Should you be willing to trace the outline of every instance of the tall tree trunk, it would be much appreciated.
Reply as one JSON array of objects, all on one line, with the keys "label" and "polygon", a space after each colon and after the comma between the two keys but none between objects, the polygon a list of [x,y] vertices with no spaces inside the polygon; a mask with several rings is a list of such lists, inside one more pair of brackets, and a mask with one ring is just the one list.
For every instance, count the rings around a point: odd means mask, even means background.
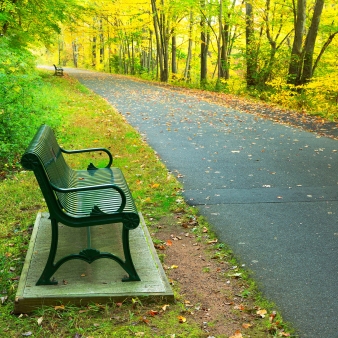
[{"label": "tall tree trunk", "polygon": [[304,34],[306,17],[306,0],[297,0],[297,10],[294,9],[294,21],[295,25],[294,26],[295,32],[293,44],[291,54],[291,59],[289,64],[288,79],[288,83],[292,84],[296,84],[298,77],[299,79],[301,59],[303,38]]},{"label": "tall tree trunk", "polygon": [[173,35],[172,38],[172,73],[175,74],[177,73],[177,52],[176,39],[176,35]]},{"label": "tall tree trunk", "polygon": [[312,19],[310,28],[306,37],[303,55],[303,65],[302,74],[299,82],[302,84],[307,83],[312,78],[313,58],[314,49],[318,31],[320,20],[324,4],[324,0],[316,0],[316,2]]},{"label": "tall tree trunk", "polygon": [[324,4],[324,0],[316,0],[310,27],[306,36],[304,46],[303,45],[306,16],[306,0],[298,0],[297,5],[297,11],[295,25],[295,34],[288,74],[288,83],[296,85],[301,85],[306,83],[311,80],[313,73],[313,56],[315,44],[319,27],[320,19]]},{"label": "tall tree trunk", "polygon": [[77,68],[78,66],[78,45],[76,40],[72,42],[73,58],[73,62],[75,67]]},{"label": "tall tree trunk", "polygon": [[157,52],[159,64],[160,76],[160,82],[167,82],[169,77],[169,57],[168,52],[169,34],[168,23],[165,15],[162,11],[159,16],[159,11],[156,4],[156,0],[151,0],[152,9],[153,15],[153,20],[155,32],[156,41],[157,45]]},{"label": "tall tree trunk", "polygon": [[229,71],[229,57],[228,53],[229,45],[230,25],[227,23],[225,23],[223,28],[222,35],[221,57],[221,75],[224,79],[228,79],[230,78]]},{"label": "tall tree trunk", "polygon": [[[201,54],[200,58],[201,62],[200,71],[200,81],[202,85],[203,86],[207,81],[207,66],[208,46],[209,43],[208,38],[208,34],[206,30],[206,20],[204,15],[202,14],[200,23],[201,31]],[[205,0],[200,0],[201,10],[205,9]]]},{"label": "tall tree trunk", "polygon": [[193,20],[193,13],[191,9],[190,11],[189,32],[188,50],[186,64],[184,74],[184,78],[186,81],[187,83],[190,79],[190,64],[192,56],[192,42],[193,44],[192,38]]},{"label": "tall tree trunk", "polygon": [[218,59],[217,57],[218,73],[217,82],[218,84],[222,76],[223,71],[222,73],[221,55],[222,53],[221,48],[221,44],[223,33],[223,26],[222,22],[223,10],[223,1],[221,0],[219,0],[219,19],[218,17],[219,25],[219,32],[217,41],[217,45],[218,53],[217,52]]},{"label": "tall tree trunk", "polygon": [[132,48],[131,57],[131,74],[134,75],[135,75],[135,57],[134,52],[135,54],[134,47],[134,39],[132,35],[131,40],[131,50]]},{"label": "tall tree trunk", "polygon": [[97,55],[96,52],[97,44],[97,40],[95,36],[93,37],[92,52],[92,66],[95,67],[96,67],[96,59]]},{"label": "tall tree trunk", "polygon": [[246,72],[246,80],[247,86],[255,86],[257,83],[257,68],[256,47],[254,41],[255,41],[254,34],[254,26],[253,28],[254,20],[252,4],[247,1],[246,4],[246,65],[247,63]]}]

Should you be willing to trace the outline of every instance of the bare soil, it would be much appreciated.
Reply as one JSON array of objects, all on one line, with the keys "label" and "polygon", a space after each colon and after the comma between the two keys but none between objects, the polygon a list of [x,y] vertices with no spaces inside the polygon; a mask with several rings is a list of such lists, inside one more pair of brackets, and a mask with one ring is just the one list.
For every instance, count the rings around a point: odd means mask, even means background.
[{"label": "bare soil", "polygon": [[206,227],[203,231],[201,236],[197,236],[188,228],[183,227],[173,220],[166,218],[159,223],[158,230],[153,236],[157,239],[161,240],[161,244],[155,245],[159,255],[164,254],[164,267],[170,282],[179,292],[178,300],[185,306],[182,315],[188,321],[194,321],[198,323],[205,333],[205,337],[270,337],[266,326],[262,325],[262,317],[256,313],[260,309],[254,305],[253,299],[247,292],[247,282],[236,276],[238,269],[227,262],[227,257],[223,257],[215,239],[210,239]]}]

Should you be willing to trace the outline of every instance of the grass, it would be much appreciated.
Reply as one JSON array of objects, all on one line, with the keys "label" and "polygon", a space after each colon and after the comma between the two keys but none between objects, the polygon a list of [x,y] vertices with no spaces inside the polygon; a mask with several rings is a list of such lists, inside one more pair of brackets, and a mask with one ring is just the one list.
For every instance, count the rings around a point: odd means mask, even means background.
[{"label": "grass", "polygon": [[[173,286],[177,302],[168,306],[164,303],[156,303],[151,300],[135,299],[128,300],[122,303],[94,304],[84,307],[77,307],[67,304],[61,304],[57,307],[43,307],[31,314],[16,316],[12,314],[15,294],[33,226],[37,212],[46,210],[46,206],[38,186],[31,172],[14,172],[10,177],[0,183],[0,193],[3,209],[0,224],[0,337],[20,337],[24,336],[43,337],[205,337],[205,333],[195,321],[181,323],[178,319],[186,309],[179,291],[179,285]],[[58,139],[65,149],[89,148],[98,146],[110,149],[114,157],[114,165],[122,168],[139,209],[142,213],[151,233],[156,236],[157,220],[179,211],[183,216],[174,222],[189,224],[200,241],[204,241],[204,228],[209,226],[204,220],[196,215],[196,210],[185,205],[180,194],[181,186],[156,156],[155,152],[144,142],[139,134],[125,122],[124,118],[116,112],[102,99],[92,93],[72,79],[53,77],[43,74],[51,98],[58,109],[53,110],[53,120],[60,123],[55,127]],[[218,259],[228,259],[233,265],[237,265],[230,250],[222,242],[210,248],[210,257],[214,256]],[[254,283],[247,282],[243,294],[246,298],[257,295],[257,301],[266,306],[273,307],[254,292]],[[81,168],[88,166],[87,154],[69,157],[69,161],[76,167]],[[264,337],[267,337],[269,322],[264,322],[251,337],[257,337],[265,330]],[[89,158],[96,165],[105,165],[106,159],[103,154]],[[233,272],[241,273],[243,277],[247,273],[240,268]],[[208,240],[214,238],[213,233],[209,231]],[[160,253],[161,261],[165,260],[165,254]],[[154,239],[155,244],[162,244]],[[207,267],[204,272],[209,272]]]}]

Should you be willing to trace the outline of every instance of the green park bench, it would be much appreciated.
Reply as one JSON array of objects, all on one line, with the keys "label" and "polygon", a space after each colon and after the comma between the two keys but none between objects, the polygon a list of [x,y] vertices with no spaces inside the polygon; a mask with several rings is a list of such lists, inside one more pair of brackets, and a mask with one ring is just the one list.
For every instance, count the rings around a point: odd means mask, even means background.
[{"label": "green park bench", "polygon": [[55,69],[55,71],[54,75],[57,76],[63,76],[63,68],[59,67],[54,64],[53,65]]},{"label": "green park bench", "polygon": [[[35,285],[53,285],[58,283],[50,277],[66,262],[75,259],[81,260],[90,264],[100,258],[112,259],[120,265],[128,275],[122,281],[136,281],[140,280],[133,263],[130,251],[129,236],[129,231],[138,227],[141,220],[123,174],[119,168],[112,167],[113,157],[107,148],[97,148],[77,150],[66,150],[60,147],[52,130],[48,125],[42,125],[37,132],[21,159],[21,163],[24,168],[33,171],[40,187],[49,210],[51,225],[51,244],[48,258],[43,272]],[[108,252],[103,252],[91,247],[91,236],[90,231],[92,226],[108,224],[113,224],[122,222],[122,240],[124,259]],[[64,225],[76,228],[87,227],[87,247],[80,252],[65,256],[55,262],[58,243],[59,222]],[[86,170],[74,170],[67,163],[63,154],[87,153],[92,152],[107,153],[109,161],[105,168],[97,168],[91,162]]]}]

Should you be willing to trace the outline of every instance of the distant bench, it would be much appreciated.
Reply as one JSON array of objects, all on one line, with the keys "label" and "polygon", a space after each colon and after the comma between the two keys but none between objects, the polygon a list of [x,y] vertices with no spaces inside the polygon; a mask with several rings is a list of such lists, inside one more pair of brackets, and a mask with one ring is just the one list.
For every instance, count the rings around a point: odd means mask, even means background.
[{"label": "distant bench", "polygon": [[[33,170],[48,207],[49,211],[52,229],[51,245],[48,259],[44,269],[36,285],[52,285],[58,283],[50,277],[65,263],[70,260],[79,259],[90,264],[100,258],[108,258],[114,260],[126,271],[129,276],[122,279],[124,281],[139,281],[140,279],[135,269],[130,252],[129,239],[129,231],[138,227],[141,220],[123,174],[119,168],[112,167],[113,157],[107,148],[96,148],[68,151],[60,147],[51,128],[46,125],[42,125],[32,140],[21,160],[23,167],[29,170]],[[122,240],[124,259],[107,252],[103,252],[91,247],[90,227],[100,225],[114,223],[122,223]],[[68,255],[54,263],[58,245],[58,222],[74,228],[87,227],[87,248],[78,253]],[[96,168],[91,162],[86,170],[74,170],[66,162],[63,154],[87,153],[85,152],[102,152],[108,155],[108,163],[105,168]]]},{"label": "distant bench", "polygon": [[53,65],[55,69],[55,71],[54,75],[59,76],[63,76],[63,68],[59,67],[54,64]]}]

